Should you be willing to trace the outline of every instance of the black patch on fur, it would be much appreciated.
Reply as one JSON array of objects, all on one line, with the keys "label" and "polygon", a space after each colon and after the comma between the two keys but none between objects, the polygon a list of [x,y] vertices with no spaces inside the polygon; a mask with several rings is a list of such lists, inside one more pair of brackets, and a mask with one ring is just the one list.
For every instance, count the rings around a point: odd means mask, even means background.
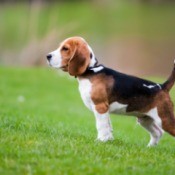
[{"label": "black patch on fur", "polygon": [[[137,77],[124,74],[113,70],[108,68],[105,68],[104,71],[105,74],[109,76],[113,76],[115,82],[114,84],[113,91],[115,92],[122,97],[122,98],[127,99],[139,96],[150,96],[154,94],[160,90],[159,86],[155,83],[151,81],[142,79]],[[149,86],[154,86],[153,88],[149,88],[144,86],[144,85]]]},{"label": "black patch on fur", "polygon": [[93,56],[91,52],[90,54],[90,58],[91,60]]},{"label": "black patch on fur", "polygon": [[[117,98],[116,96],[117,99],[120,98],[124,100],[128,100],[133,98],[142,97],[149,97],[156,94],[156,93],[160,91],[161,88],[157,85],[158,84],[148,80],[146,80],[133,76],[122,73],[119,72],[103,66],[105,68],[97,72],[95,72],[92,70],[87,70],[85,74],[85,75],[92,74],[90,75],[94,74],[94,76],[101,73],[111,77],[112,76],[114,80],[114,86],[112,87],[112,91],[111,93],[115,96],[116,94]],[[144,86],[144,85],[149,86],[155,86],[151,88],[149,88]],[[95,67],[98,67],[103,65],[99,65]]]}]

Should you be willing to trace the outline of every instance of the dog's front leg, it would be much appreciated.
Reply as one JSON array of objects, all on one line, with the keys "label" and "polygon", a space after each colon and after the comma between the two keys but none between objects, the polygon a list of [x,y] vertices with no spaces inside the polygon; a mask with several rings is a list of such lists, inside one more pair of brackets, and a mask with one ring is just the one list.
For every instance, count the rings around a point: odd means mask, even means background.
[{"label": "dog's front leg", "polygon": [[109,140],[113,140],[112,128],[110,118],[109,113],[107,112],[103,114],[98,113],[95,109],[94,111],[94,113],[96,120],[96,126],[98,134],[97,139],[98,140],[104,142],[108,141]]}]

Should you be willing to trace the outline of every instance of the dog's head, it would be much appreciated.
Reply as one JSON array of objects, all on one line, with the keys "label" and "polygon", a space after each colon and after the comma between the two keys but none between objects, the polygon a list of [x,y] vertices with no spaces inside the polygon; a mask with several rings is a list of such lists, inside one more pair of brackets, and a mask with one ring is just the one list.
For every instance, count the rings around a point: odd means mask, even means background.
[{"label": "dog's head", "polygon": [[55,68],[59,68],[63,70],[64,71],[69,72],[70,75],[76,76],[81,75],[86,71],[88,67],[91,67],[97,64],[97,60],[95,58],[93,51],[84,39],[80,37],[72,37],[63,41],[60,45],[58,49],[52,52],[47,55],[47,58],[49,65]]}]

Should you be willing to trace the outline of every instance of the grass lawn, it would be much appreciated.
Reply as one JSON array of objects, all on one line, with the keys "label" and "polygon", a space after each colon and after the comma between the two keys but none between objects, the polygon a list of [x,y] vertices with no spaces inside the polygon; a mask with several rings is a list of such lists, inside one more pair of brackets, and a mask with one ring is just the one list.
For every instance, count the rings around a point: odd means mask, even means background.
[{"label": "grass lawn", "polygon": [[[113,175],[119,174],[122,175],[126,174],[135,175],[140,174],[151,175],[158,174],[167,175],[174,174],[175,170],[175,139],[167,134],[162,138],[158,146],[153,148],[147,148],[146,146],[149,140],[149,134],[136,123],[136,119],[131,117],[115,116],[111,115],[114,131],[115,140],[111,142],[101,143],[95,141],[96,136],[95,121],[93,115],[83,104],[80,98],[77,86],[77,81],[59,73],[49,68],[9,68],[1,67],[0,70],[0,159],[0,174],[5,175],[15,174],[20,175],[42,174],[45,175],[69,175],[73,174],[77,175],[82,174],[96,175],[100,174]],[[175,87],[171,94],[175,103]]]}]

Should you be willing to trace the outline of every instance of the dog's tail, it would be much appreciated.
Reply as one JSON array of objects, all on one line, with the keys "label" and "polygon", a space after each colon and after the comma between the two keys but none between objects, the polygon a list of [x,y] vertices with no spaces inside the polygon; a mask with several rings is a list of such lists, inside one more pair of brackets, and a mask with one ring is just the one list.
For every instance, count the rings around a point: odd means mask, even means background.
[{"label": "dog's tail", "polygon": [[171,74],[167,80],[167,81],[162,84],[162,89],[168,92],[170,91],[173,86],[175,82],[175,59],[174,61],[174,66]]}]

